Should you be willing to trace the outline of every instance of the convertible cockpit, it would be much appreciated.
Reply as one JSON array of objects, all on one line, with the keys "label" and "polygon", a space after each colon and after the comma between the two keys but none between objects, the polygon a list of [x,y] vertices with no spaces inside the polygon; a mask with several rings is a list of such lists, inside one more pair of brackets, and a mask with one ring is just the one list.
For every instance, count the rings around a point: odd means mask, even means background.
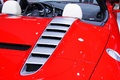
[{"label": "convertible cockpit", "polygon": [[[86,2],[86,0],[80,1],[53,1],[45,0],[41,1],[37,2],[39,1],[27,0],[29,1],[25,0],[21,0],[19,3],[20,7],[19,9],[18,4],[16,5],[15,1],[8,1],[7,4],[8,8],[5,8],[4,10],[8,12],[6,13],[12,12],[11,14],[15,11],[11,11],[14,9],[15,10],[16,8],[17,12],[21,13],[22,16],[28,16],[41,17],[45,17],[52,18],[56,16],[62,16],[63,13],[64,15],[63,10],[64,10],[66,5],[68,4],[74,4],[78,5],[81,9],[81,12],[78,11],[80,10],[74,9],[71,11],[71,10],[73,6],[71,5],[71,8],[69,8],[65,9],[69,12],[69,11],[73,12],[70,14],[73,14],[77,12],[78,14],[76,15],[82,15],[82,19],[81,17],[82,21],[93,24],[98,25],[104,25],[104,22],[107,21],[108,16],[108,12],[106,6],[100,2],[98,1],[100,0],[95,1],[93,0],[93,2]],[[5,2],[3,6],[3,9],[4,8],[4,5],[7,3]],[[5,13],[4,11],[1,12]],[[12,8],[9,7],[12,6]],[[21,12],[22,10],[22,14]],[[81,13],[82,11],[82,14]]]}]

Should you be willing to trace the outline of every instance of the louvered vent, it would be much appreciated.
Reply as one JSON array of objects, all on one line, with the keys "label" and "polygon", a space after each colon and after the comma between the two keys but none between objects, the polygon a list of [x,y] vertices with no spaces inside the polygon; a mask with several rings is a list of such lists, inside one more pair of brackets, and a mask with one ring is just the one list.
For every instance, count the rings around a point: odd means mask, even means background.
[{"label": "louvered vent", "polygon": [[54,18],[51,22],[47,27],[40,38],[39,39],[36,44],[27,60],[24,65],[21,71],[21,75],[27,75],[35,73],[39,69],[42,67],[55,50],[58,45],[63,37],[64,37],[65,33],[67,32],[71,25],[75,20],[74,18]]}]

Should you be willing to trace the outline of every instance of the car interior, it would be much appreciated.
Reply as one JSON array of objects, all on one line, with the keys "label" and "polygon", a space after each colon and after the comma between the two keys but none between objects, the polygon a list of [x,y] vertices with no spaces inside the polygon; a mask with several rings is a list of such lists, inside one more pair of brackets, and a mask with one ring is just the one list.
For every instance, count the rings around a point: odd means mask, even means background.
[{"label": "car interior", "polygon": [[[63,10],[64,11],[66,5],[69,4],[67,7],[71,7],[66,9],[66,11],[69,11],[73,12],[70,14],[73,14],[75,10],[72,11],[71,10],[70,8],[71,8],[74,6],[70,5],[71,4],[75,4],[78,5],[80,10],[77,10],[75,11],[78,11],[78,14],[75,15],[81,15],[82,13],[82,18],[80,18],[82,21],[93,24],[98,25],[104,25],[104,22],[107,21],[108,15],[107,9],[105,5],[103,5],[102,1],[98,0],[96,1],[99,3],[94,2],[96,3],[90,3],[92,2],[88,3],[88,1],[86,4],[86,0],[83,1],[85,2],[81,2],[65,1],[51,1],[35,2],[29,2],[26,0],[20,0],[20,2],[14,1],[8,1],[3,4],[1,8],[2,13],[12,14],[26,16],[42,17],[46,17],[51,18],[57,16],[64,16]],[[15,13],[13,10],[15,10],[16,9]],[[12,6],[11,8],[9,7]],[[72,15],[71,17],[73,17]],[[100,6],[101,5],[103,6]]]}]

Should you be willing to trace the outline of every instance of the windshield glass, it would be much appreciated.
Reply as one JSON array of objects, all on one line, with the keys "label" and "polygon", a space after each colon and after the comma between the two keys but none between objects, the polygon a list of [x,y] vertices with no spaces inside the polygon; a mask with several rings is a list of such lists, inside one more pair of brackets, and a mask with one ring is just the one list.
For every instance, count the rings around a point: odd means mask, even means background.
[{"label": "windshield glass", "polygon": [[76,2],[81,2],[92,3],[97,4],[96,0],[27,0],[30,2],[38,2],[51,1],[63,1]]},{"label": "windshield glass", "polygon": [[29,2],[37,2],[50,1],[68,1],[79,2],[79,0],[29,0]]}]

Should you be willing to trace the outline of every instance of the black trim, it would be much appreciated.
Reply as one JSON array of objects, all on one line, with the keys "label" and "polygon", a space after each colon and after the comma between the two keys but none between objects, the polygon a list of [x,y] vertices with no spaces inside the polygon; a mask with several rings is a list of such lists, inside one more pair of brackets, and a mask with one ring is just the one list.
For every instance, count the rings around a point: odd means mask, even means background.
[{"label": "black trim", "polygon": [[106,4],[104,0],[96,0],[98,3],[102,11],[106,11],[107,9],[107,8]]},{"label": "black trim", "polygon": [[45,29],[49,32],[54,32],[65,33],[66,31],[67,30],[63,30],[51,29]]},{"label": "black trim", "polygon": [[5,49],[20,50],[24,51],[29,49],[31,46],[29,45],[18,44],[6,43],[1,43],[0,41],[0,48]]},{"label": "black trim", "polygon": [[54,23],[49,24],[53,26],[58,26],[69,27],[71,25],[66,24]]},{"label": "black trim", "polygon": [[47,58],[51,55],[43,54],[37,54],[35,53],[30,55],[32,55],[32,57],[38,57],[43,58]]},{"label": "black trim", "polygon": [[56,46],[57,45],[47,44],[37,44],[38,47],[44,47],[55,48]]},{"label": "black trim", "polygon": [[105,25],[103,24],[107,22],[109,14],[108,15],[108,10],[106,4],[106,0],[95,0],[97,1],[99,6],[100,6],[101,12],[103,12],[104,17],[103,15],[102,26]]},{"label": "black trim", "polygon": [[26,67],[26,72],[33,72],[38,70],[42,65],[43,64],[27,64]]}]

